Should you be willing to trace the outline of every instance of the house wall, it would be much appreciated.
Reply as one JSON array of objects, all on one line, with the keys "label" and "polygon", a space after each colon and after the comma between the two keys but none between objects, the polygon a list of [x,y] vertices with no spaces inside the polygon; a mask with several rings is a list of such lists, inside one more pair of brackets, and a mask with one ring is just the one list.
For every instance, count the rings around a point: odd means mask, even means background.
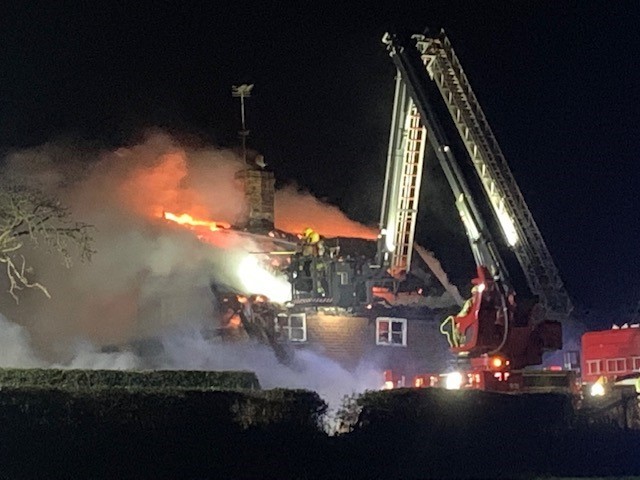
[{"label": "house wall", "polygon": [[[353,370],[363,362],[372,363],[382,371],[390,369],[410,377],[419,373],[442,371],[447,365],[450,355],[445,337],[439,333],[440,315],[436,313],[418,318],[407,318],[406,326],[406,346],[376,344],[376,316],[370,318],[361,316],[333,315],[314,312],[306,314],[307,341],[298,343],[297,348],[309,348],[336,361],[349,370]],[[406,318],[398,316],[394,318]]]},{"label": "house wall", "polygon": [[307,329],[307,341],[301,348],[310,348],[336,361],[349,370],[355,369],[364,357],[369,339],[373,341],[374,337],[369,324],[369,319],[362,317],[353,317],[316,313],[306,315]]}]

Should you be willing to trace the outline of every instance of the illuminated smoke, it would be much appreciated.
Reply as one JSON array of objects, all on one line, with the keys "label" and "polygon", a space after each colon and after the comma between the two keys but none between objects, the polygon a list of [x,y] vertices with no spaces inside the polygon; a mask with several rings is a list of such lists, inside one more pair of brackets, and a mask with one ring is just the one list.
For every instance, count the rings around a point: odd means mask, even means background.
[{"label": "illuminated smoke", "polygon": [[273,274],[269,272],[259,264],[259,260],[255,256],[247,255],[240,263],[238,270],[238,275],[243,285],[243,290],[249,294],[262,294],[276,302],[283,303],[291,299],[291,286],[285,278],[274,278]]},{"label": "illuminated smoke", "polygon": [[380,389],[382,377],[380,370],[371,364],[363,363],[352,371],[348,371],[333,360],[309,350],[300,349],[296,350],[295,363],[291,368],[277,362],[271,350],[264,345],[248,344],[213,343],[194,330],[184,330],[163,338],[164,353],[159,365],[163,368],[174,368],[179,365],[186,369],[223,370],[243,369],[255,372],[263,388],[304,388],[316,391],[333,408],[339,407],[343,396],[362,392],[368,389]]},{"label": "illuminated smoke", "polygon": [[[84,368],[145,368],[149,360],[129,350],[105,354],[99,346],[128,344],[136,339],[161,338],[166,350],[162,368],[244,368],[257,371],[263,386],[290,386],[316,388],[334,399],[365,383],[368,388],[377,388],[378,373],[371,370],[355,376],[331,361],[310,352],[301,352],[295,371],[279,365],[270,349],[253,345],[226,345],[203,338],[198,332],[218,327],[216,305],[210,287],[211,280],[250,293],[260,293],[284,301],[290,292],[287,284],[262,268],[253,252],[264,250],[253,238],[231,230],[214,231],[206,225],[192,225],[193,229],[163,219],[165,212],[232,225],[238,223],[246,209],[243,193],[234,176],[244,165],[233,152],[212,148],[190,148],[179,144],[167,135],[155,131],[141,143],[112,151],[89,153],[58,145],[47,145],[10,154],[5,161],[6,169],[34,182],[69,206],[77,219],[95,225],[95,256],[90,264],[76,263],[67,271],[55,257],[39,249],[27,253],[38,279],[51,291],[51,301],[37,291],[23,290],[19,307],[6,295],[0,295],[0,311],[12,320],[0,319],[0,366],[54,366]],[[297,233],[309,225],[326,236],[355,236],[374,239],[376,233],[348,219],[335,207],[327,205],[307,195],[288,188],[276,194],[276,223],[280,228]],[[6,290],[6,280],[0,275],[0,290]],[[315,219],[310,225],[303,220]]]},{"label": "illuminated smoke", "polygon": [[151,335],[173,324],[206,324],[214,321],[214,305],[209,286],[212,279],[240,288],[236,267],[248,251],[255,248],[253,243],[236,235],[224,236],[225,251],[200,242],[191,231],[172,225],[161,217],[164,211],[188,212],[229,223],[233,222],[243,209],[243,194],[234,181],[234,174],[242,165],[232,152],[214,149],[190,149],[179,146],[168,135],[152,134],[142,144],[73,161],[78,153],[70,149],[65,157],[59,149],[39,148],[8,156],[7,167],[13,174],[32,179],[35,175],[44,188],[70,206],[75,217],[96,226],[95,241],[96,254],[90,264],[76,263],[72,269],[65,271],[54,257],[37,249],[28,256],[40,281],[47,286],[53,297],[50,301],[33,291],[24,291],[20,307],[16,307],[6,296],[0,297],[0,308],[9,318],[28,327],[35,345],[54,358],[69,359],[73,354],[76,338],[86,338],[99,344],[124,342],[129,339]]},{"label": "illuminated smoke", "polygon": [[249,370],[255,372],[263,388],[302,388],[316,391],[329,405],[331,414],[335,414],[345,396],[381,387],[381,377],[379,369],[364,363],[352,371],[347,371],[336,362],[311,351],[298,350],[293,368],[287,367],[277,362],[271,350],[266,346],[252,343],[230,344],[204,338],[200,331],[193,329],[181,329],[164,333],[157,341],[163,346],[160,358],[150,359],[130,351],[104,353],[88,341],[78,341],[69,348],[70,359],[63,363],[47,362],[39,358],[32,346],[29,335],[25,328],[10,322],[0,314],[0,368],[50,367],[57,368],[119,369],[124,370],[146,368],[198,370]]},{"label": "illuminated smoke", "polygon": [[301,191],[293,186],[288,186],[276,192],[275,201],[275,224],[278,229],[293,233],[299,233],[308,227],[313,229],[326,237],[343,237],[360,238],[373,240],[377,239],[377,230],[351,220],[335,206],[323,202],[306,192]]},{"label": "illuminated smoke", "polygon": [[24,328],[9,321],[0,313],[0,368],[21,367],[19,368],[38,367],[43,366],[44,362],[36,356],[32,347],[29,335]]}]

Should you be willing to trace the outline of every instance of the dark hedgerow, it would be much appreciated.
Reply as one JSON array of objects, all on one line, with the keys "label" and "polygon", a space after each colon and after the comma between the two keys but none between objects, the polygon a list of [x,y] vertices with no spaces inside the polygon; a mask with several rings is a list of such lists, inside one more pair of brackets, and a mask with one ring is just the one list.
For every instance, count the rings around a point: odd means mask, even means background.
[{"label": "dark hedgerow", "polygon": [[246,371],[207,371],[161,370],[138,371],[122,370],[47,369],[0,369],[0,388],[9,387],[15,388],[22,387],[31,387],[52,388],[68,390],[76,390],[109,388],[146,389],[155,388],[175,390],[179,389],[196,390],[227,389],[244,389],[255,390],[261,388],[255,373]]},{"label": "dark hedgerow", "polygon": [[188,388],[178,382],[160,389],[156,383],[128,383],[107,387],[104,378],[92,382],[58,376],[58,387],[24,386],[40,376],[22,376],[23,386],[0,386],[0,478],[138,478],[161,479],[326,478],[355,480],[369,478],[515,478],[637,475],[640,471],[639,432],[602,424],[594,425],[574,421],[571,399],[553,394],[511,395],[473,391],[458,392],[428,389],[403,389],[370,392],[347,398],[340,418],[343,422],[342,435],[328,436],[321,428],[327,407],[317,393],[303,390],[261,390],[212,388],[210,383]]},{"label": "dark hedgerow", "polygon": [[[0,393],[0,478],[220,478],[288,478],[315,463],[326,437],[320,426],[326,405],[315,392],[284,390],[209,390],[121,388],[69,389],[33,387],[1,387]],[[49,470],[53,464],[57,470]]]}]

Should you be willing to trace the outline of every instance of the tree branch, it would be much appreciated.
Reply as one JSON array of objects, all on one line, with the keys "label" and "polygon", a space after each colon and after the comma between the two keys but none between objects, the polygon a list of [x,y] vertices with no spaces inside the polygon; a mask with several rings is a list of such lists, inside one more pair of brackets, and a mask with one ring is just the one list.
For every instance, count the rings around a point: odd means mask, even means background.
[{"label": "tree branch", "polygon": [[72,253],[77,252],[82,260],[89,260],[94,252],[92,248],[93,239],[90,233],[93,227],[87,224],[73,221],[69,212],[60,202],[49,197],[36,189],[14,181],[4,180],[0,185],[0,219],[6,220],[0,223],[0,263],[6,264],[6,274],[9,281],[9,294],[18,302],[17,292],[26,288],[37,288],[50,298],[50,293],[44,285],[31,279],[32,274],[23,255],[19,255],[21,261],[17,263],[17,253],[25,244],[17,239],[27,237],[36,248],[42,244],[52,251],[62,256],[63,262],[68,268],[71,264]]}]

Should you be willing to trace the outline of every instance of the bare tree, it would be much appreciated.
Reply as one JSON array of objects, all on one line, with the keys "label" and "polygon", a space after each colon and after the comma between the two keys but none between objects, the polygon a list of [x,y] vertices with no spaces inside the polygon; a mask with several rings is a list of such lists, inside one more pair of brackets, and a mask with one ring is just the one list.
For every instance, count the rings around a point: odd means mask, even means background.
[{"label": "bare tree", "polygon": [[18,302],[17,292],[26,288],[37,288],[50,298],[50,294],[46,286],[33,279],[34,273],[24,254],[24,247],[28,245],[45,248],[51,252],[60,255],[66,267],[70,267],[73,254],[76,250],[82,260],[89,260],[94,252],[92,248],[93,240],[91,236],[92,226],[72,220],[69,210],[57,200],[47,195],[38,189],[24,184],[4,182],[0,185],[0,262],[6,266],[6,273],[9,283],[9,294]]}]

